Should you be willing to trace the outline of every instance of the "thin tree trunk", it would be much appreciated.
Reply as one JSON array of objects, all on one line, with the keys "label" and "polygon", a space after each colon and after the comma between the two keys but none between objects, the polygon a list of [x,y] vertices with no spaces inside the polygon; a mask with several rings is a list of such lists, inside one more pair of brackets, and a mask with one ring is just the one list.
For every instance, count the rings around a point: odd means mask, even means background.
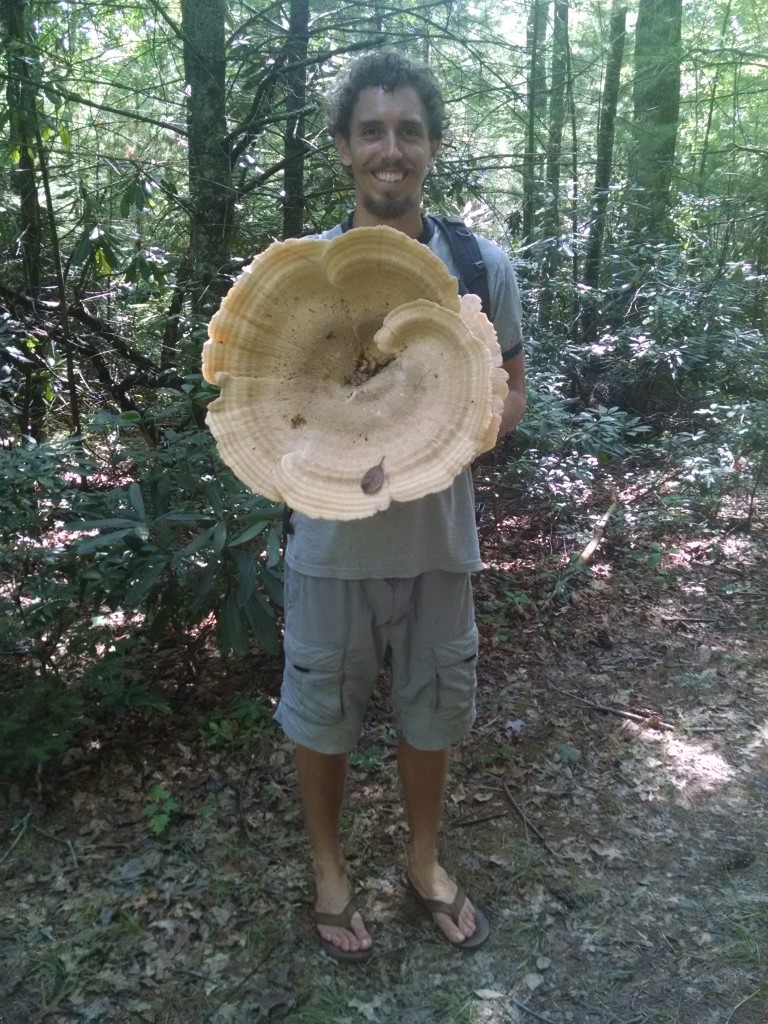
[{"label": "thin tree trunk", "polygon": [[75,373],[75,363],[70,333],[66,291],[55,214],[45,151],[41,134],[38,129],[37,144],[41,178],[43,184],[50,232],[50,243],[54,267],[59,303],[60,314],[59,318],[62,341],[64,346],[70,411],[70,435],[79,440],[82,435],[78,394]]},{"label": "thin tree trunk", "polygon": [[[2,5],[7,41],[8,82],[6,91],[11,144],[18,155],[10,174],[10,183],[19,198],[18,229],[16,233],[16,252],[20,260],[25,294],[35,299],[41,292],[42,223],[35,163],[38,130],[37,101],[38,84],[35,73],[39,60],[34,42],[31,14],[26,0],[4,0]],[[46,440],[47,394],[50,375],[41,369],[30,369],[25,374],[18,421],[21,435],[38,443]],[[38,345],[38,354],[45,359],[50,353],[50,345],[46,342]]]},{"label": "thin tree trunk", "polygon": [[528,23],[527,43],[529,58],[529,71],[527,97],[526,145],[523,157],[523,207],[522,244],[528,244],[534,239],[536,210],[540,191],[540,183],[537,176],[537,168],[539,164],[539,126],[544,123],[546,111],[546,83],[545,62],[543,53],[548,5],[547,0],[531,0]]},{"label": "thin tree trunk", "polygon": [[[699,194],[703,195],[707,159],[709,154],[709,144],[714,114],[720,71],[719,66],[715,71],[711,86],[705,132],[702,144],[701,155],[698,172]],[[731,17],[731,0],[728,0],[723,17],[720,33],[720,45],[723,46]]]},{"label": "thin tree trunk", "polygon": [[615,130],[626,29],[627,8],[618,5],[613,11],[610,24],[610,45],[601,99],[597,137],[597,153],[592,208],[584,265],[584,283],[591,291],[586,300],[583,323],[583,339],[589,343],[595,339],[598,320],[598,295],[609,191],[612,172]]},{"label": "thin tree trunk", "polygon": [[38,85],[33,72],[37,67],[38,59],[32,36],[27,0],[4,0],[2,5],[8,42],[8,77],[6,90],[11,144],[18,155],[10,177],[11,185],[19,197],[20,219],[17,237],[17,250],[21,256],[26,290],[35,297],[40,291],[41,218],[35,167],[36,136],[38,125],[36,103]]},{"label": "thin tree trunk", "polygon": [[539,322],[546,324],[550,323],[553,298],[552,280],[558,275],[561,257],[560,189],[563,130],[565,125],[565,95],[568,60],[568,28],[569,6],[568,0],[554,0],[554,25],[549,112],[549,133],[546,170],[546,183],[551,198],[546,214],[545,230],[547,237],[547,251],[542,270],[542,290],[539,311]]},{"label": "thin tree trunk", "polygon": [[225,78],[226,58],[225,28],[226,0],[182,0],[182,25],[184,36],[184,63],[187,88],[187,119],[189,143],[189,176],[192,205],[190,228],[193,281],[191,291],[193,313],[207,321],[232,283],[227,275],[230,263],[234,210],[230,150],[227,135]]},{"label": "thin tree trunk", "polygon": [[304,225],[305,198],[304,193],[304,167],[307,148],[304,136],[304,111],[306,104],[307,84],[306,80],[307,72],[306,62],[309,36],[309,0],[291,0],[286,56],[288,66],[286,72],[286,104],[288,117],[284,134],[284,147],[285,165],[284,174],[283,237],[287,238],[301,235]]}]

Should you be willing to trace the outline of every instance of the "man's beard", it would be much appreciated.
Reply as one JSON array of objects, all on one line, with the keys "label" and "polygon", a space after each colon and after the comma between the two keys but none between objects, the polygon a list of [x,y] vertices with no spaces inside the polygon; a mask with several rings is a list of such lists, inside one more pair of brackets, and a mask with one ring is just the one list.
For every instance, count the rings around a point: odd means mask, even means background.
[{"label": "man's beard", "polygon": [[405,216],[413,210],[420,208],[420,198],[412,195],[403,197],[391,196],[372,196],[365,193],[362,197],[362,203],[365,210],[382,221],[397,220]]}]

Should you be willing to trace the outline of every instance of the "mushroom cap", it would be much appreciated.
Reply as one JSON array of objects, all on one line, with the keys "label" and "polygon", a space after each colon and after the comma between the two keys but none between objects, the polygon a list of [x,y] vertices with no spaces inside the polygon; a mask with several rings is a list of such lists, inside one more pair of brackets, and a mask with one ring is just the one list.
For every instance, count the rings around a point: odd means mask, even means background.
[{"label": "mushroom cap", "polygon": [[271,244],[239,277],[210,323],[203,354],[203,377],[221,388],[221,396],[209,405],[208,421],[223,459],[249,488],[315,518],[339,520],[363,519],[389,506],[443,490],[476,455],[494,445],[507,388],[497,338],[475,295],[459,298],[456,281],[429,248],[390,227],[357,228],[332,240],[290,240]]}]

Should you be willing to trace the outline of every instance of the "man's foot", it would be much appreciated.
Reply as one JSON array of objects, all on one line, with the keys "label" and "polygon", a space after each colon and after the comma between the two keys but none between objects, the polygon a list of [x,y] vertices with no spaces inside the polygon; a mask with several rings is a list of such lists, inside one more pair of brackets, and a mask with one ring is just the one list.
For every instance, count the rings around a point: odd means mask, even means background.
[{"label": "man's foot", "polygon": [[317,879],[317,901],[315,907],[317,929],[324,947],[329,954],[341,959],[362,960],[369,956],[373,945],[373,941],[349,892],[349,884],[345,874],[331,878]]},{"label": "man's foot", "polygon": [[436,925],[448,942],[460,948],[476,949],[487,939],[490,929],[485,915],[471,903],[457,884],[437,862],[430,869],[419,871],[409,862],[406,877],[409,887],[422,904],[432,915]]}]

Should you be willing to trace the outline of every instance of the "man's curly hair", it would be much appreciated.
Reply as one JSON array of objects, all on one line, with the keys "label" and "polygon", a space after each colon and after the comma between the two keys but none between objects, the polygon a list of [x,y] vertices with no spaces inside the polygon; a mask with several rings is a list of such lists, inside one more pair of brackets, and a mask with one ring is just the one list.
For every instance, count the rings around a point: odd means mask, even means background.
[{"label": "man's curly hair", "polygon": [[412,87],[419,96],[426,111],[429,136],[431,140],[441,140],[445,127],[445,109],[441,89],[433,74],[426,66],[418,64],[392,51],[385,51],[359,57],[350,66],[346,74],[337,80],[326,98],[328,128],[331,134],[349,138],[352,113],[360,92],[367,87],[380,87],[390,93],[400,87]]}]

